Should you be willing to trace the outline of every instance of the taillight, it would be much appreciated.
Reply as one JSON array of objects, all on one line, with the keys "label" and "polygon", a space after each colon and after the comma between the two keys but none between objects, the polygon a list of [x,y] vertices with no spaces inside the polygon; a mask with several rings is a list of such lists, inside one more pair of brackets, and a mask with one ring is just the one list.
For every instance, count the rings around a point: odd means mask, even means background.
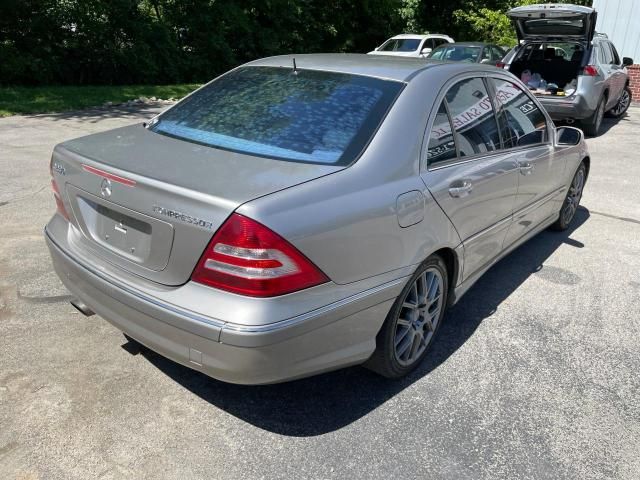
[{"label": "taillight", "polygon": [[314,286],[329,281],[328,277],[290,243],[263,225],[247,217],[233,213],[216,233],[205,250],[192,275],[192,280],[201,283],[224,290],[243,295],[259,297],[270,297],[289,293]]},{"label": "taillight", "polygon": [[496,67],[503,69],[506,67],[506,63],[499,61],[496,63]]},{"label": "taillight", "polygon": [[584,67],[583,71],[583,75],[589,76],[593,77],[598,76],[599,72],[597,66],[592,65],[588,65]]},{"label": "taillight", "polygon": [[57,212],[63,216],[69,222],[69,216],[64,205],[60,191],[58,186],[54,178],[52,176],[51,180],[51,184],[57,208]]}]

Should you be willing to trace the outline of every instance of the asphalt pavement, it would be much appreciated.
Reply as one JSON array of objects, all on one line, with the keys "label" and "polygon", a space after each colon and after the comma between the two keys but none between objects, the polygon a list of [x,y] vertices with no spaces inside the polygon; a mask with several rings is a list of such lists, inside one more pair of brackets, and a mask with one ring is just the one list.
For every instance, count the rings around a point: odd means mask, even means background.
[{"label": "asphalt pavement", "polygon": [[423,366],[407,379],[389,382],[359,366],[286,384],[257,387],[234,386],[211,379],[147,351],[130,348],[121,333],[97,316],[85,318],[69,305],[69,295],[53,272],[41,230],[55,209],[49,182],[48,164],[53,146],[60,141],[150,118],[160,107],[148,107],[0,118],[0,479],[164,478],[168,479],[341,478],[517,479],[639,479],[640,469],[640,107],[633,107],[622,121],[606,120],[604,135],[587,141],[593,158],[582,207],[568,233],[543,232],[493,267],[448,315],[437,342]]}]

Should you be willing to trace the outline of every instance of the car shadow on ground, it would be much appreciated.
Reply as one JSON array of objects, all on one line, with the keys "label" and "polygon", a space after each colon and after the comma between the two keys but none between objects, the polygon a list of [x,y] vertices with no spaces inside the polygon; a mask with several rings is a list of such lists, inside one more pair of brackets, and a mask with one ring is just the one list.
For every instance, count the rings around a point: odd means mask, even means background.
[{"label": "car shadow on ground", "polygon": [[611,129],[615,128],[618,124],[626,122],[630,122],[628,114],[626,114],[619,118],[604,117],[600,131],[599,136],[607,134]]},{"label": "car shadow on ground", "polygon": [[[240,386],[217,381],[143,348],[141,352],[146,359],[178,383],[211,404],[255,426],[278,434],[303,437],[324,434],[344,427],[364,416],[410,385],[424,377],[444,362],[470,338],[483,320],[492,315],[503,301],[533,274],[544,271],[544,263],[562,244],[583,249],[583,244],[571,238],[571,234],[588,220],[590,215],[587,209],[580,207],[570,229],[564,232],[545,231],[526,243],[490,269],[447,315],[437,339],[422,365],[408,377],[400,380],[385,379],[361,367],[354,367],[282,384],[263,386]],[[559,275],[554,267],[555,282],[570,283],[575,276],[569,272]]]}]

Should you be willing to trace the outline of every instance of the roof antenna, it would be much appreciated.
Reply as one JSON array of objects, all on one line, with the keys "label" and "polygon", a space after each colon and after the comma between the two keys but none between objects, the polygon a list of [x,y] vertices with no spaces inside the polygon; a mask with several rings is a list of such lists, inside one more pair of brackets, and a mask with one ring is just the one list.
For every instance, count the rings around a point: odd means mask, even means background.
[{"label": "roof antenna", "polygon": [[295,57],[292,58],[293,66],[293,74],[296,75],[298,74],[296,63]]}]

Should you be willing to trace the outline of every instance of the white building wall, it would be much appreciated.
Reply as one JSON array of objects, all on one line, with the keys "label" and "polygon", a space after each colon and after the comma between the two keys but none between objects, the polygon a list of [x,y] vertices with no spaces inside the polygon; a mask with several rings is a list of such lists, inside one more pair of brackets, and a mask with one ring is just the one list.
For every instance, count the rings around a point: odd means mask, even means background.
[{"label": "white building wall", "polygon": [[593,0],[593,6],[598,13],[596,29],[599,33],[605,33],[613,42],[620,55],[626,57],[631,57],[637,65],[640,63],[640,0]]}]

